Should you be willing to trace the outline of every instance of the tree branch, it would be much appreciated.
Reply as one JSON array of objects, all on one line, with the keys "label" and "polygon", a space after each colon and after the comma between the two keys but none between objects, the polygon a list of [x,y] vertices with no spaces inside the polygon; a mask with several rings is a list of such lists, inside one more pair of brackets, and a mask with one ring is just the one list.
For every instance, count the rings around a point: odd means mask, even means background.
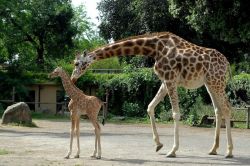
[{"label": "tree branch", "polygon": [[26,41],[28,41],[32,43],[36,48],[39,48],[39,44],[32,38],[32,36],[23,30],[22,26],[19,25],[14,19],[10,17],[9,20],[10,18],[11,23],[21,31],[22,31],[27,38]]}]

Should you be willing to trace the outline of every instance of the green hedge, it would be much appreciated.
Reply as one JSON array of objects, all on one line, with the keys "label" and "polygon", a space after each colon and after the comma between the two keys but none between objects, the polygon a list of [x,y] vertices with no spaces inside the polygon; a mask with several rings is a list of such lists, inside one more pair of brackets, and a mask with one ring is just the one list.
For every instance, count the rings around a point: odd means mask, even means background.
[{"label": "green hedge", "polygon": [[241,106],[248,105],[250,104],[250,74],[244,73],[242,73],[238,75],[235,75],[231,81],[230,79],[227,88],[228,95],[230,96],[230,99],[233,104],[233,105],[237,106]]},{"label": "green hedge", "polygon": [[[77,85],[80,89],[84,89],[88,86],[94,86],[98,88],[97,93],[98,97],[105,101],[105,95],[107,88],[109,91],[109,111],[113,114],[127,116],[136,116],[143,117],[147,116],[147,107],[156,94],[159,88],[161,83],[160,81],[151,68],[134,68],[129,65],[124,68],[124,72],[119,74],[99,74],[88,71],[78,80]],[[15,75],[9,73],[1,72],[0,83],[0,88],[5,90],[0,93],[0,99],[7,99],[11,98],[10,93],[12,91],[12,87],[16,86],[17,96],[23,96],[27,95],[27,91],[25,85],[36,82],[43,83],[41,82],[53,81],[48,78],[48,73],[34,73],[28,72],[13,76]],[[186,90],[183,88],[178,88],[178,92],[180,101],[180,108],[183,119],[193,118],[189,116],[197,109],[197,105],[201,106],[204,105],[211,104],[211,100],[204,86],[196,90]],[[250,90],[250,74],[243,73],[233,77],[233,80],[229,80],[228,85],[226,90],[229,97],[234,106],[249,104]],[[158,105],[156,109],[156,117],[160,117],[166,113],[171,116],[171,107],[168,96],[166,96],[163,102]],[[71,68],[66,68],[69,73]],[[60,79],[57,79],[58,83],[61,83]]]},{"label": "green hedge", "polygon": [[[157,76],[153,72],[152,68],[145,68],[135,69],[130,67],[124,68],[124,73],[116,74],[96,74],[88,72],[78,80],[77,85],[80,89],[84,89],[85,87],[89,85],[98,87],[97,95],[103,100],[105,100],[105,95],[107,88],[109,91],[109,110],[113,115],[134,116],[144,117],[148,115],[146,111],[148,105],[154,97],[160,87],[161,82]],[[184,119],[186,119],[192,107],[195,103],[200,94],[204,93],[204,99],[205,101],[208,95],[205,88],[194,90],[190,90],[188,91],[183,88],[178,88],[178,92],[179,94],[181,111]],[[156,117],[160,117],[160,115],[171,111],[171,107],[170,102],[168,96],[166,96],[163,102],[160,103],[156,108]]]}]

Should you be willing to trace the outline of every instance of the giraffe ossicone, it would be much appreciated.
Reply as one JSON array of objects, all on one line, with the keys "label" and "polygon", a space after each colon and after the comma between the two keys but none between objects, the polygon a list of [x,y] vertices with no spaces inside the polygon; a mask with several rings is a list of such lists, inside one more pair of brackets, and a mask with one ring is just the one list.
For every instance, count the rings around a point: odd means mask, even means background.
[{"label": "giraffe ossicone", "polygon": [[79,59],[75,58],[75,64],[81,64],[79,65],[75,65],[75,67],[70,78],[75,81],[85,72],[92,62],[116,56],[142,55],[151,57],[155,59],[154,71],[162,82],[162,84],[156,95],[149,105],[147,111],[150,117],[153,134],[153,138],[156,144],[156,150],[158,151],[162,146],[159,140],[159,138],[155,123],[154,110],[157,104],[168,94],[170,99],[174,120],[174,142],[172,150],[168,154],[169,157],[174,157],[179,147],[179,118],[180,114],[179,107],[179,101],[176,87],[181,86],[188,89],[194,89],[205,85],[211,97],[216,114],[216,125],[214,143],[210,152],[210,154],[217,154],[216,150],[219,146],[220,125],[223,114],[226,122],[227,140],[227,150],[226,157],[232,157],[232,151],[233,147],[230,122],[231,108],[225,92],[226,82],[226,73],[230,70],[230,66],[225,56],[218,51],[214,49],[202,47],[189,42],[174,34],[169,32],[161,32],[131,37],[106,45],[88,53],[87,55]]}]

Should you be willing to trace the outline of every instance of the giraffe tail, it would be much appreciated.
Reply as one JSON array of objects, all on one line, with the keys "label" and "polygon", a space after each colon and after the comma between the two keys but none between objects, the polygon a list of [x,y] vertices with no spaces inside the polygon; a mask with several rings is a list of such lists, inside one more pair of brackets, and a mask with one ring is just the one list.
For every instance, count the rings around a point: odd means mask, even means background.
[{"label": "giraffe tail", "polygon": [[100,101],[102,102],[101,103],[103,110],[102,124],[104,127],[105,123],[106,111],[106,107],[105,102]]},{"label": "giraffe tail", "polygon": [[232,85],[232,90],[235,97],[236,97],[236,87],[233,81],[232,73],[231,68],[229,62],[228,65],[228,69],[229,75],[229,79]]},{"label": "giraffe tail", "polygon": [[102,122],[103,127],[105,124],[105,119],[103,117]]}]

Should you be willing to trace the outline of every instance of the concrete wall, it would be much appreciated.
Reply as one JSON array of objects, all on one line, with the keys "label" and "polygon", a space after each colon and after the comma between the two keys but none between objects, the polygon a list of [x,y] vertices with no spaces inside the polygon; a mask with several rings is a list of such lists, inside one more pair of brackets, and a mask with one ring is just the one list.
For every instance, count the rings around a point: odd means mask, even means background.
[{"label": "concrete wall", "polygon": [[[55,84],[41,84],[39,85],[32,85],[28,87],[30,90],[34,90],[35,92],[35,103],[36,101],[35,107],[35,111],[47,111],[50,113],[55,114],[56,112],[56,108],[57,90],[62,90],[60,86]],[[40,104],[38,103],[39,101],[40,99]],[[40,98],[39,96],[40,93]]]},{"label": "concrete wall", "polygon": [[[35,92],[35,102],[36,102],[35,106],[35,110],[36,112],[43,111],[48,111],[48,113],[55,114],[57,105],[56,106],[57,98],[57,91],[63,91],[62,87],[59,85],[53,84],[46,83],[48,84],[37,84],[31,85],[27,88],[30,90],[34,90]],[[91,95],[95,96],[96,94],[96,87],[85,87],[87,88],[83,89],[84,93],[88,94],[86,95]],[[39,93],[40,94],[40,98],[39,100]],[[38,101],[39,102],[40,99],[40,103],[39,105]],[[40,89],[40,93],[39,91]]]}]

